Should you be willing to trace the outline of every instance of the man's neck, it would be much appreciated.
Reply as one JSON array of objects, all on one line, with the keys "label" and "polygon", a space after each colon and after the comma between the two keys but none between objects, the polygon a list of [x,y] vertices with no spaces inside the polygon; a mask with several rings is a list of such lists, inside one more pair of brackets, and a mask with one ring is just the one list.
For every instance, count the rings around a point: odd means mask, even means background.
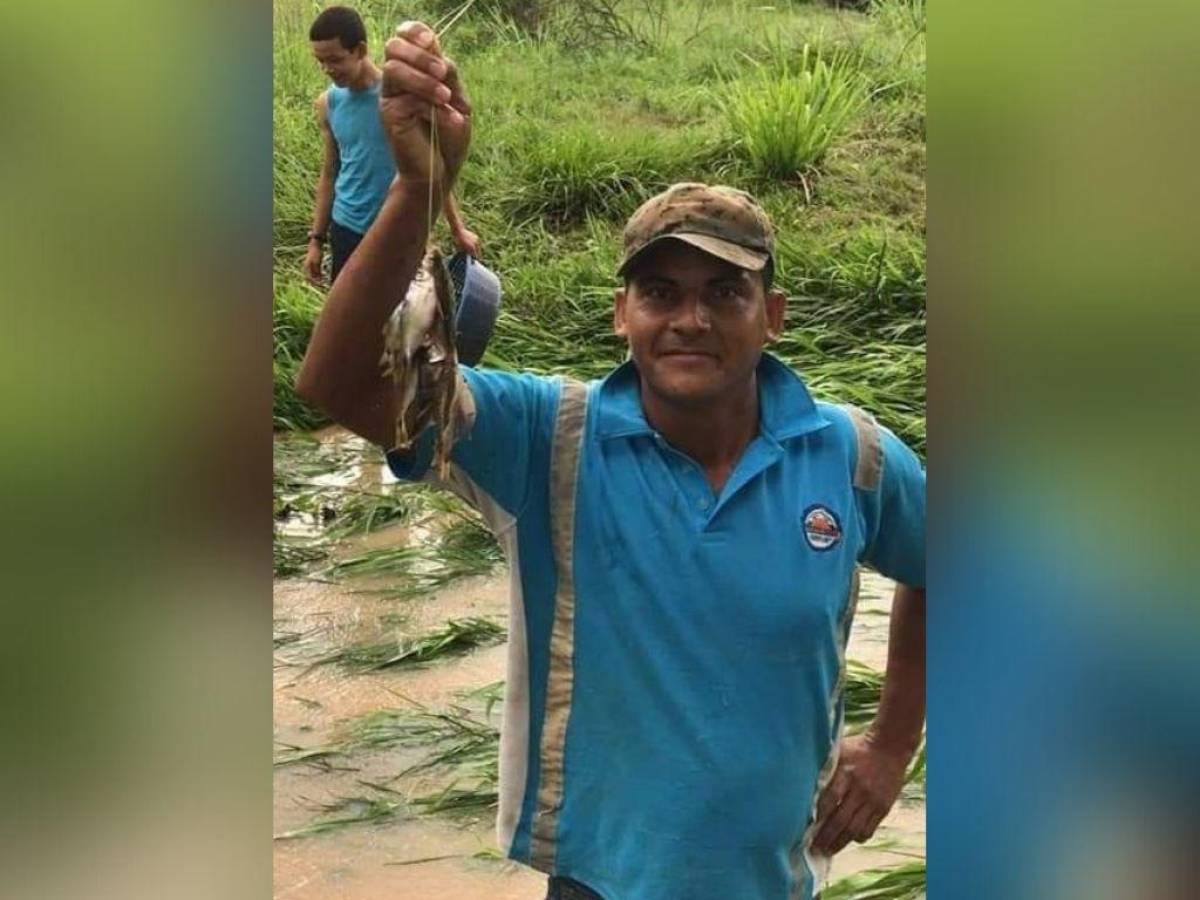
[{"label": "man's neck", "polygon": [[367,59],[355,77],[351,79],[347,86],[351,91],[362,91],[372,86],[380,78],[380,71],[371,60]]},{"label": "man's neck", "polygon": [[758,432],[759,422],[757,378],[753,375],[745,391],[735,397],[713,404],[694,407],[679,406],[653,394],[643,380],[640,391],[643,411],[649,424],[675,448],[687,454],[703,468],[715,493],[719,493],[743,453]]}]

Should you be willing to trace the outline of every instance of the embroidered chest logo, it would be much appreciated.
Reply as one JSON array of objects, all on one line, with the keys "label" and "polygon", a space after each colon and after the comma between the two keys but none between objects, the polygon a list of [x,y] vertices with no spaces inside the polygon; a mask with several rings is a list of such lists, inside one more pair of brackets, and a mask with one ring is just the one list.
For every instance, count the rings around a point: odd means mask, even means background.
[{"label": "embroidered chest logo", "polygon": [[805,511],[803,522],[805,538],[810,547],[816,551],[826,551],[835,546],[842,539],[842,532],[840,524],[836,515],[833,511],[822,505],[814,505]]}]

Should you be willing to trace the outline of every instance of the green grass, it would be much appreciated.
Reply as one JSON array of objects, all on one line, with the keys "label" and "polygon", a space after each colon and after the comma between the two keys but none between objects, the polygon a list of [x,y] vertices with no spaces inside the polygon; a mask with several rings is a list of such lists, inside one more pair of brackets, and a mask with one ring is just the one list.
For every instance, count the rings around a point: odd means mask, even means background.
[{"label": "green grass", "polygon": [[919,750],[906,773],[902,797],[911,802],[925,802],[926,793],[927,750],[926,746],[923,741]]},{"label": "green grass", "polygon": [[307,571],[315,564],[325,561],[330,553],[327,547],[312,542],[300,540],[276,533],[273,542],[273,572],[276,577],[289,577],[301,574]]},{"label": "green grass", "polygon": [[501,551],[488,531],[479,523],[453,525],[438,541],[427,544],[415,543],[372,550],[340,561],[319,572],[319,576],[332,579],[355,578],[387,579],[389,586],[370,589],[373,594],[394,599],[408,599],[430,593],[466,577],[489,574],[502,560]]},{"label": "green grass", "polygon": [[[282,577],[310,573],[323,562],[328,573],[330,558],[339,542],[400,524],[425,524],[432,517],[453,514],[455,524],[464,518],[476,523],[475,515],[455,500],[449,501],[425,486],[404,484],[362,486],[363,475],[381,469],[384,457],[379,449],[356,441],[319,442],[301,434],[277,436],[274,448],[274,515],[277,522],[275,544],[275,575]],[[290,523],[302,525],[304,534],[285,534],[282,527]],[[384,550],[375,553],[385,557],[392,551]],[[363,568],[370,569],[368,555]]]},{"label": "green grass", "polygon": [[411,637],[398,636],[389,640],[356,643],[321,657],[313,665],[337,663],[355,673],[370,672],[392,667],[421,665],[447,656],[458,655],[478,647],[496,643],[504,639],[505,631],[501,625],[480,616],[450,620],[440,628],[422,635]]},{"label": "green grass", "polygon": [[[365,477],[383,466],[383,452],[358,440],[319,442],[304,435],[279,435],[274,444],[275,575],[281,577],[304,575],[328,579],[390,578],[388,588],[374,591],[400,600],[423,595],[466,576],[488,574],[502,559],[501,549],[478,515],[457,498],[424,485],[404,484],[380,485]],[[424,541],[411,540],[399,531],[393,544],[346,556],[340,549],[350,540],[399,524],[429,535]]]},{"label": "green grass", "polygon": [[[624,358],[621,343],[611,334],[611,307],[622,220],[639,201],[671,181],[690,179],[729,183],[753,190],[775,220],[780,242],[781,283],[792,299],[780,353],[807,377],[821,396],[861,403],[922,451],[924,430],[924,7],[900,0],[886,0],[866,15],[815,4],[739,5],[732,29],[728,4],[669,3],[661,29],[636,53],[604,44],[573,48],[552,21],[533,33],[497,21],[481,0],[445,40],[462,71],[478,114],[471,152],[458,184],[464,216],[483,238],[485,258],[505,285],[504,306],[486,364],[504,368],[596,378]],[[320,301],[298,271],[320,153],[310,103],[325,86],[307,48],[308,6],[276,0],[275,189],[276,427],[310,429],[322,420],[294,399],[291,382]],[[805,78],[832,83],[834,71],[845,83],[859,77],[869,97],[843,129],[814,129],[831,137],[823,156],[800,184],[762,178],[746,151],[749,134],[731,128],[720,103],[727,89],[750,91],[761,80],[791,87]],[[375,49],[397,20],[413,16],[438,17],[430,4],[405,5],[362,3]],[[794,160],[779,164],[782,172],[804,167]]]},{"label": "green grass", "polygon": [[[341,828],[394,818],[404,808],[423,815],[437,815],[473,820],[493,814],[498,802],[499,767],[499,725],[492,717],[493,707],[502,700],[503,682],[497,682],[460,695],[460,701],[437,711],[411,700],[405,707],[380,709],[344,725],[342,740],[317,747],[303,748],[287,745],[275,756],[276,767],[302,763],[329,766],[329,760],[358,752],[385,751],[399,747],[420,751],[417,760],[383,784],[362,782],[381,796],[345,798],[320,810],[324,814],[306,827],[280,835],[276,839],[303,837]],[[423,787],[432,778],[444,783],[432,790]],[[392,786],[405,781],[410,785],[407,794]]]},{"label": "green grass", "polygon": [[721,102],[734,143],[750,162],[756,174],[767,179],[798,180],[805,170],[822,162],[830,147],[846,133],[865,106],[868,98],[866,81],[846,58],[835,56],[827,60],[806,44],[798,60],[793,62],[786,57],[776,58],[771,66],[760,66],[753,75],[733,81],[725,88]]},{"label": "green grass", "polygon": [[404,808],[404,803],[384,797],[374,797],[356,796],[343,798],[332,803],[320,805],[322,815],[313,822],[306,826],[275,835],[274,840],[287,840],[314,836],[356,825],[375,824],[395,820]]},{"label": "green grass", "polygon": [[411,796],[412,807],[424,814],[476,818],[495,809],[498,803],[499,767],[499,723],[492,721],[492,708],[502,699],[503,683],[497,682],[461,695],[463,702],[435,711],[414,702],[410,708],[382,710],[361,719],[351,732],[358,745],[379,748],[394,746],[419,747],[425,752],[422,758],[397,775],[396,779],[417,775],[432,775],[446,780],[445,787]]},{"label": "green grass", "polygon": [[[294,381],[310,337],[322,300],[321,295],[305,282],[286,280],[281,284],[277,273],[273,310],[274,427],[278,429],[309,430],[329,422],[324,416],[306,405],[294,394]],[[277,239],[276,250],[280,247]]]},{"label": "green grass", "polygon": [[282,744],[282,751],[276,753],[273,762],[274,767],[279,767],[303,763],[326,766],[330,758],[345,755],[346,749],[339,745],[334,745],[306,748],[295,745]]},{"label": "green grass", "polygon": [[926,885],[926,864],[921,860],[886,868],[878,868],[862,871],[838,880],[822,889],[821,900],[920,900],[925,897]]},{"label": "green grass", "polygon": [[848,660],[846,664],[845,682],[843,687],[844,705],[844,720],[848,731],[853,733],[862,729],[874,719],[878,711],[884,678],[883,673],[857,661]]}]

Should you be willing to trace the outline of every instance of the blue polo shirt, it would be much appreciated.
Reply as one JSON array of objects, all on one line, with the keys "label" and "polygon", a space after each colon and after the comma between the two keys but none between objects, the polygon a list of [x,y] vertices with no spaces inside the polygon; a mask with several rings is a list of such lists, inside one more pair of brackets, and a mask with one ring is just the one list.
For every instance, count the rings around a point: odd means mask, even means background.
[{"label": "blue polo shirt", "polygon": [[[610,900],[778,900],[812,897],[813,877],[804,848],[822,772],[830,767],[841,726],[841,682],[857,564],[864,563],[905,584],[924,586],[924,473],[917,457],[886,429],[877,429],[877,484],[857,488],[859,439],[854,420],[843,407],[814,402],[798,376],[766,353],[759,366],[760,429],[717,496],[697,464],[658,435],[642,415],[637,372],[630,362],[573,394],[584,398],[575,455],[563,462],[565,385],[561,379],[462,369],[476,407],[473,429],[456,445],[447,485],[481,508],[501,541],[512,567],[509,660],[501,752],[499,841],[509,857],[586,884]],[[409,456],[388,456],[400,478],[429,477],[429,434]]]}]

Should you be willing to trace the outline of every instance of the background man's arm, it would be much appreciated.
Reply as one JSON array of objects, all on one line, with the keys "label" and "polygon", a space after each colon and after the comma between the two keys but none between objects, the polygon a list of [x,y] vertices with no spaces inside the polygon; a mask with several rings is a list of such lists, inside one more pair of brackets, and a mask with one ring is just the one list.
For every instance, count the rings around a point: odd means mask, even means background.
[{"label": "background man's arm", "polygon": [[[328,122],[327,93],[322,93],[315,103],[314,108],[322,138],[323,158],[315,193],[314,208],[311,231],[316,234],[327,236],[330,223],[334,196],[334,186],[340,159],[338,148]],[[324,242],[309,238],[304,265],[306,276],[311,283],[320,285],[323,281],[321,266],[324,254]]]},{"label": "background man's arm", "polygon": [[897,584],[891,611],[887,665],[879,712],[864,734],[844,739],[836,772],[818,802],[818,820],[821,824],[813,840],[813,849],[828,856],[838,852],[852,840],[861,842],[870,838],[898,799],[907,769],[919,746],[925,717],[925,589]]},{"label": "background man's arm", "polygon": [[478,236],[467,228],[462,218],[453,194],[448,194],[444,206],[444,213],[452,234],[455,245],[459,250],[467,252],[476,258],[481,258],[481,245]]}]

